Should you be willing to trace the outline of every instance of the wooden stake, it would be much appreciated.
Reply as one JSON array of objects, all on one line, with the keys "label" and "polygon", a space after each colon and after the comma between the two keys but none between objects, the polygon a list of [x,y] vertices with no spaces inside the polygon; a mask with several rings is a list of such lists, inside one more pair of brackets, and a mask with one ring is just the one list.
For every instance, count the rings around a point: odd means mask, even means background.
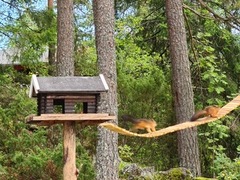
[{"label": "wooden stake", "polygon": [[64,180],[77,180],[78,173],[78,169],[76,167],[76,122],[74,121],[70,121],[68,122],[64,122],[63,127],[63,136],[64,153],[63,151],[64,155],[63,158],[64,158],[63,177]]}]

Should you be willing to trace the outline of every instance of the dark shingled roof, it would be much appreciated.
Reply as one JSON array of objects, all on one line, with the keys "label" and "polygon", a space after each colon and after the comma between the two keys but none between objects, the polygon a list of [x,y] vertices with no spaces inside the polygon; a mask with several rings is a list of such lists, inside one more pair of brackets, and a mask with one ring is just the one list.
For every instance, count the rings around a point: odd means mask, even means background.
[{"label": "dark shingled roof", "polygon": [[96,93],[103,92],[108,90],[108,87],[105,80],[103,75],[96,76],[92,77],[84,77],[76,76],[70,77],[72,76],[60,77],[37,77],[33,75],[31,83],[30,92],[29,96],[31,97],[36,96],[37,93],[54,93],[52,92],[59,93]]}]

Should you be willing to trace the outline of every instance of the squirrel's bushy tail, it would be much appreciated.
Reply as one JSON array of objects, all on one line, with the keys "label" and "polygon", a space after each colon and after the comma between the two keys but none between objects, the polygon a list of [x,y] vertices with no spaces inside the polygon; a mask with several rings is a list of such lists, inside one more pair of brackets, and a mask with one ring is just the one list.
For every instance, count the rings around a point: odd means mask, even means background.
[{"label": "squirrel's bushy tail", "polygon": [[205,115],[206,115],[207,111],[206,113],[206,110],[202,110],[197,112],[191,117],[190,121],[195,121],[201,117]]},{"label": "squirrel's bushy tail", "polygon": [[121,119],[125,121],[129,121],[133,123],[137,121],[133,116],[129,115],[125,115],[127,114],[123,115],[122,114]]}]

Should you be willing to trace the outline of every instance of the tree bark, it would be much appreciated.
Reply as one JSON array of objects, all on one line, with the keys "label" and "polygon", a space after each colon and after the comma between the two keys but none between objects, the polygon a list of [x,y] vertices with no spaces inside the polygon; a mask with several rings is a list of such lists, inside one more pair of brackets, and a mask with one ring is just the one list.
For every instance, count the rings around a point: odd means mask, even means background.
[{"label": "tree bark", "polygon": [[[57,40],[57,76],[74,76],[74,62],[73,55],[74,51],[73,20],[73,0],[57,0],[57,27],[58,31]],[[64,122],[63,128],[64,150],[63,154],[64,159],[63,178],[65,180],[76,180],[78,175],[78,171],[76,167],[76,136],[75,127],[76,125],[74,121]]]},{"label": "tree bark", "polygon": [[[49,55],[48,53],[49,67],[49,75],[54,76],[56,75],[56,53],[55,55],[56,51],[56,43],[51,41],[50,40],[48,47],[48,51]],[[52,12],[53,14],[53,0],[48,0],[48,10]],[[49,17],[52,19],[49,19],[49,26],[52,26],[54,19],[53,15],[52,17]]]},{"label": "tree bark", "polygon": [[74,53],[74,29],[73,24],[74,26],[73,11],[73,0],[58,0],[57,3],[57,28],[58,32],[57,37],[57,75],[60,76],[73,76],[74,74],[74,61],[73,57]]},{"label": "tree bark", "polygon": [[[182,7],[182,0],[166,0],[166,9],[168,28],[169,33],[170,51],[170,57],[172,65],[172,88],[174,100],[174,105],[176,116],[177,122],[181,123],[189,120],[191,116],[194,112],[193,93],[192,85],[191,80],[190,67],[188,57],[188,53],[186,35]],[[197,135],[197,129],[195,128],[184,130],[178,132],[178,150],[180,161],[180,166],[190,169],[195,176],[201,174],[200,165],[198,144]]]},{"label": "tree bark", "polygon": [[[94,21],[95,27],[95,32],[97,53],[99,70],[105,77],[109,87],[109,92],[101,94],[100,102],[98,108],[98,112],[109,113],[117,116],[117,82],[115,49],[114,34],[115,19],[114,18],[114,1],[110,0],[93,0]],[[99,137],[98,135],[96,158],[96,162],[97,180],[118,180],[118,166],[119,162],[118,157],[118,134],[110,131],[106,129],[99,127],[98,129]],[[116,119],[113,123],[117,123]]]},{"label": "tree bark", "polygon": [[53,0],[48,0],[48,8],[52,10],[53,8]]}]

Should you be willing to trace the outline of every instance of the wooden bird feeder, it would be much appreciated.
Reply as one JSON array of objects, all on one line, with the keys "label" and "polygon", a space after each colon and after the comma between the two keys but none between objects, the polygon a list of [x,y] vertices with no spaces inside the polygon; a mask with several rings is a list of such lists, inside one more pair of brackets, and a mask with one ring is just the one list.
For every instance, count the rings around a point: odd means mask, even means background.
[{"label": "wooden bird feeder", "polygon": [[97,113],[97,108],[101,93],[106,93],[109,89],[104,77],[101,73],[99,76],[89,77],[78,77],[74,76],[60,77],[38,77],[35,75],[32,76],[29,95],[30,98],[37,98],[37,105],[38,111],[36,116],[31,117],[28,122],[33,123],[40,125],[50,125],[59,123],[63,123],[65,121],[75,121],[78,123],[82,123],[87,125],[98,124],[115,118],[115,116],[110,116],[107,114]]},{"label": "wooden bird feeder", "polygon": [[109,89],[104,77],[101,73],[99,76],[91,77],[73,77],[69,76],[65,77],[38,77],[35,75],[32,76],[29,95],[30,99],[31,98],[37,97],[37,105],[38,109],[37,116],[32,116],[28,118],[28,123],[33,123],[39,125],[50,125],[62,123],[63,125],[63,158],[64,162],[63,173],[63,180],[76,180],[79,172],[76,166],[76,134],[75,123],[81,123],[87,125],[98,124],[110,120],[114,120],[116,116],[110,116],[109,114],[97,113],[98,103],[100,99],[101,93],[106,93]]}]

